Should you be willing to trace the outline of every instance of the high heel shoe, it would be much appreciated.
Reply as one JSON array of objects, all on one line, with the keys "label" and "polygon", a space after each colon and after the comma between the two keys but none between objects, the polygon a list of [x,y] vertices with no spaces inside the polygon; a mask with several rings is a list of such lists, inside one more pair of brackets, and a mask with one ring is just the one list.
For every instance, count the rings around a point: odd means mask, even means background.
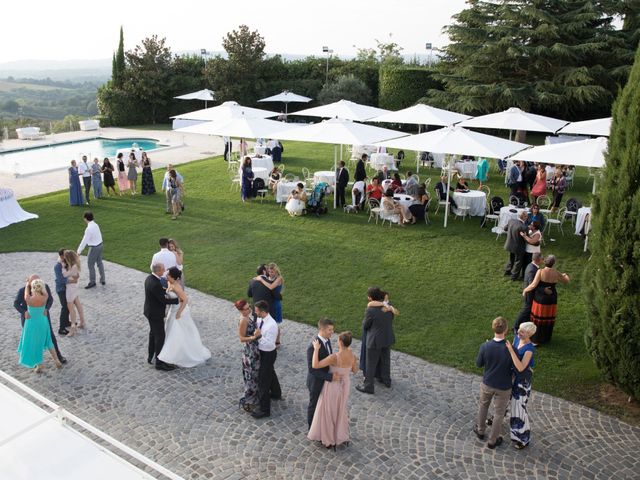
[{"label": "high heel shoe", "polygon": [[67,338],[72,337],[77,333],[77,329],[76,324],[71,324],[69,328],[68,332],[66,336]]}]

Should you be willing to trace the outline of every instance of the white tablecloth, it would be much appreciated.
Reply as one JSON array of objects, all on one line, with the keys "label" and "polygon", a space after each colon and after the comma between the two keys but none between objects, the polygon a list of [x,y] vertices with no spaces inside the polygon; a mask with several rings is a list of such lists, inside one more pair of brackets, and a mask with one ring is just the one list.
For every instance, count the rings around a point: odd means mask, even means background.
[{"label": "white tablecloth", "polygon": [[505,233],[504,228],[508,224],[509,220],[513,219],[517,219],[520,212],[527,211],[527,209],[521,208],[517,208],[512,205],[507,205],[500,209],[499,217],[498,226],[493,229],[494,233]]},{"label": "white tablecloth", "polygon": [[259,157],[255,156],[251,156],[252,168],[259,167],[267,168],[270,173],[273,169],[274,165],[273,164],[272,157],[268,155],[262,155]]},{"label": "white tablecloth", "polygon": [[[585,225],[586,217],[587,215],[591,215],[591,207],[580,207],[577,213],[575,233],[577,236],[582,234],[582,230]],[[591,222],[588,223],[589,231],[591,228]],[[587,234],[590,232],[586,231],[583,233]]]},{"label": "white tablecloth", "polygon": [[0,188],[0,229],[11,224],[35,218],[38,218],[38,215],[29,213],[23,210],[18,203],[11,189]]},{"label": "white tablecloth", "polygon": [[335,186],[335,172],[331,171],[318,171],[314,173],[314,184],[321,182],[326,182],[328,185]]},{"label": "white tablecloth", "polygon": [[352,158],[360,159],[365,152],[369,156],[377,152],[378,147],[371,145],[357,145],[353,144],[352,147]]},{"label": "white tablecloth", "polygon": [[[254,179],[257,178],[261,178],[265,181],[265,185],[268,185],[268,181],[269,177],[271,171],[264,167],[253,167],[252,165],[252,170],[254,175]],[[240,176],[241,178],[242,176],[242,168],[239,168],[238,172]]]},{"label": "white tablecloth", "polygon": [[415,199],[412,196],[404,194],[393,194],[393,199],[403,205],[408,206],[412,205],[412,204],[416,203]]},{"label": "white tablecloth", "polygon": [[471,179],[475,178],[475,175],[478,161],[461,161],[455,163],[455,167],[462,176],[467,179]]},{"label": "white tablecloth", "polygon": [[267,147],[263,145],[255,145],[254,148],[254,153],[258,155],[264,155]]},{"label": "white tablecloth", "polygon": [[389,170],[397,170],[395,164],[393,155],[385,153],[374,153],[370,155],[370,166],[376,170],[380,170],[386,165]]},{"label": "white tablecloth", "polygon": [[459,207],[465,206],[469,207],[469,215],[474,216],[484,216],[486,209],[486,194],[481,191],[473,190],[467,193],[455,192],[452,195],[455,202]]},{"label": "white tablecloth", "polygon": [[298,182],[286,182],[280,181],[277,186],[276,197],[276,202],[280,203],[286,201],[289,195],[296,187]]}]

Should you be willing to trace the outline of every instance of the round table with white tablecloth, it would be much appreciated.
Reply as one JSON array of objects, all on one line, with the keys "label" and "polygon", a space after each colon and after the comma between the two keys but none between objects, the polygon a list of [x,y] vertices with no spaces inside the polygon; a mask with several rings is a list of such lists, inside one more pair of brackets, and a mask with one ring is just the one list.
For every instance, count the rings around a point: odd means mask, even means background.
[{"label": "round table with white tablecloth", "polygon": [[388,170],[397,170],[394,159],[393,155],[385,153],[374,153],[370,155],[369,164],[373,169],[380,170],[386,165]]},{"label": "round table with white tablecloth", "polygon": [[0,188],[0,229],[11,224],[35,218],[38,218],[38,215],[29,213],[23,210],[18,203],[11,189]]},{"label": "round table with white tablecloth", "polygon": [[526,213],[529,209],[521,208],[517,208],[512,205],[508,205],[501,208],[499,215],[498,225],[492,229],[493,232],[500,234],[505,233],[504,229],[508,223],[512,219],[517,219],[519,214],[524,211]]},{"label": "round table with white tablecloth", "polygon": [[280,203],[286,201],[289,195],[297,186],[298,182],[287,182],[281,181],[277,183],[276,196],[276,202]]},{"label": "round table with white tablecloth", "polygon": [[378,147],[371,145],[357,145],[353,144],[352,147],[352,153],[351,157],[356,159],[360,159],[364,153],[368,155],[366,156],[370,156],[378,151]]},{"label": "round table with white tablecloth", "polygon": [[[578,235],[588,234],[591,227],[591,222],[586,223],[587,216],[591,214],[591,207],[582,207],[578,209],[576,220],[575,234]],[[583,233],[583,227],[585,230]]]},{"label": "round table with white tablecloth", "polygon": [[320,182],[324,182],[331,186],[335,186],[335,172],[331,171],[318,171],[314,173],[313,181],[314,179],[314,185]]},{"label": "round table with white tablecloth", "polygon": [[464,206],[469,207],[469,216],[484,216],[486,211],[486,195],[483,191],[472,190],[466,193],[460,192],[453,192],[452,196],[457,206],[462,207]]},{"label": "round table with white tablecloth", "polygon": [[253,150],[255,155],[264,155],[266,152],[267,147],[264,145],[259,145],[255,144]]},{"label": "round table with white tablecloth", "polygon": [[251,159],[252,164],[252,168],[261,167],[266,168],[270,173],[274,167],[271,155],[261,155],[259,156],[252,156]]},{"label": "round table with white tablecloth", "polygon": [[402,205],[409,206],[415,203],[420,203],[415,200],[413,196],[404,194],[399,194],[397,193],[393,195],[393,199]]},{"label": "round table with white tablecloth", "polygon": [[455,163],[455,168],[463,177],[467,179],[471,179],[475,178],[478,161],[460,161]]}]

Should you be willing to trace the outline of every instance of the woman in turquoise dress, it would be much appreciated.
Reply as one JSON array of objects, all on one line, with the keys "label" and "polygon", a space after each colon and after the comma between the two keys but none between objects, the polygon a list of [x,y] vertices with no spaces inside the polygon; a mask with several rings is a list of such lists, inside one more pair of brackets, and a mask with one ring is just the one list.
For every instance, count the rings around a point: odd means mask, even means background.
[{"label": "woman in turquoise dress", "polygon": [[70,206],[80,206],[84,205],[84,202],[81,185],[78,172],[77,164],[75,160],[71,160],[71,166],[68,170],[69,176],[69,184]]},{"label": "woman in turquoise dress", "polygon": [[479,158],[476,168],[476,178],[479,182],[479,188],[483,187],[483,182],[487,182],[488,178],[488,172],[489,166],[488,162],[486,158]]},{"label": "woman in turquoise dress", "polygon": [[26,283],[24,298],[27,305],[27,311],[21,337],[17,351],[19,355],[19,363],[28,368],[33,368],[36,373],[42,372],[43,366],[43,352],[48,349],[58,369],[62,366],[56,354],[51,336],[49,323],[45,313],[47,298],[46,288],[43,280],[39,279],[35,279]]}]

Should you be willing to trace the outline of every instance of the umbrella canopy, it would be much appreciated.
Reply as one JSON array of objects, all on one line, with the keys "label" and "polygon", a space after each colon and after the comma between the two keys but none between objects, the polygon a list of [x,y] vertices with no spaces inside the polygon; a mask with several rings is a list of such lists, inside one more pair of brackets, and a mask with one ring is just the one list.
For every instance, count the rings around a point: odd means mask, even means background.
[{"label": "umbrella canopy", "polygon": [[368,145],[383,140],[400,137],[407,134],[403,132],[353,122],[340,118],[333,118],[319,123],[297,128],[291,128],[278,134],[280,140],[306,141],[311,142],[350,145],[354,144],[361,145]]},{"label": "umbrella canopy", "polygon": [[292,115],[309,116],[328,118],[338,117],[344,119],[359,121],[365,121],[389,112],[391,111],[370,106],[358,104],[347,100],[341,100],[330,104],[324,105],[292,113]]},{"label": "umbrella canopy", "polygon": [[595,168],[600,168],[605,165],[604,154],[607,149],[608,141],[604,136],[599,138],[556,144],[535,147],[518,153],[510,157],[514,160],[551,164],[556,164],[580,166]]},{"label": "umbrella canopy", "polygon": [[418,104],[413,106],[397,111],[384,114],[368,120],[372,122],[379,122],[396,123],[434,125],[441,126],[447,126],[472,118],[469,116],[423,104]]},{"label": "umbrella canopy", "polygon": [[173,97],[177,99],[192,100],[213,101],[215,97],[214,96],[214,92],[208,89],[205,89],[179,96]]},{"label": "umbrella canopy", "polygon": [[518,108],[512,107],[505,111],[476,117],[461,122],[459,126],[463,127],[500,129],[507,130],[521,130],[525,131],[554,133],[563,126],[567,125],[567,121],[525,112]]},{"label": "umbrella canopy", "polygon": [[286,90],[276,95],[258,100],[258,102],[271,102],[294,103],[307,103],[312,100],[311,98],[296,94],[292,92]]},{"label": "umbrella canopy", "polygon": [[254,118],[238,117],[212,122],[206,122],[182,128],[175,130],[178,132],[203,134],[243,138],[278,138],[277,133],[284,130],[291,130],[291,125],[281,122],[260,118]]},{"label": "umbrella canopy", "polygon": [[575,134],[608,137],[610,134],[612,120],[612,116],[607,118],[604,118],[570,123],[566,126],[560,129],[557,133],[568,134]]},{"label": "umbrella canopy", "polygon": [[206,121],[216,121],[229,119],[238,117],[257,118],[264,118],[276,116],[279,113],[270,111],[248,107],[241,106],[236,101],[227,101],[218,106],[178,115],[170,117],[176,119]]},{"label": "umbrella canopy", "polygon": [[376,144],[394,148],[441,153],[453,155],[468,155],[502,159],[528,147],[529,145],[467,130],[458,126],[450,126],[438,130],[391,140],[380,141]]}]

